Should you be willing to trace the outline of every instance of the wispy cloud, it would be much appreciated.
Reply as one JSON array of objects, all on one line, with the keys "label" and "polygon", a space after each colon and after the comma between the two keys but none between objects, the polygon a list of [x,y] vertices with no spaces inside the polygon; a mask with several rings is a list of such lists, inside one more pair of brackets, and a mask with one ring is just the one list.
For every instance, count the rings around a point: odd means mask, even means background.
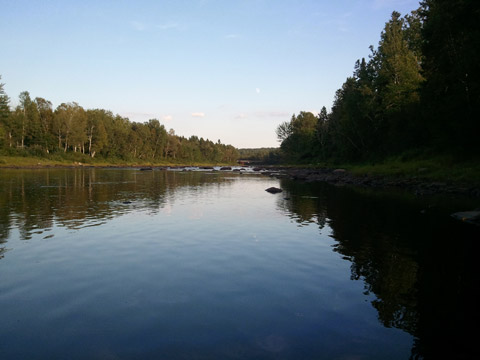
[{"label": "wispy cloud", "polygon": [[166,121],[171,121],[173,119],[172,115],[165,115],[164,117],[163,115],[163,120]]},{"label": "wispy cloud", "polygon": [[249,118],[248,117],[246,114],[242,113],[237,115],[234,117],[234,118],[238,120],[243,119]]},{"label": "wispy cloud", "polygon": [[205,113],[201,112],[195,112],[190,114],[192,115],[190,116],[194,117],[198,117],[202,118],[205,117]]},{"label": "wispy cloud", "polygon": [[260,92],[261,92],[259,88],[256,88],[255,90],[258,95]]}]

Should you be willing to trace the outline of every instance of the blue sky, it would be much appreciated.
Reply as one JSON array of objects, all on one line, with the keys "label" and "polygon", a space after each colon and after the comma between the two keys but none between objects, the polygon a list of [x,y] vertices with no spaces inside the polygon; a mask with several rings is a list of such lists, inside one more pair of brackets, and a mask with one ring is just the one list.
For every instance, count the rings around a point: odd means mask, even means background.
[{"label": "blue sky", "polygon": [[331,107],[335,92],[352,73],[355,60],[369,55],[369,45],[377,46],[381,31],[395,9],[403,15],[418,7],[418,0],[224,0],[157,1],[149,0],[128,1],[118,0],[46,1],[0,0],[0,32],[3,36],[0,51],[0,75],[13,105],[17,105],[20,91],[29,91],[32,97],[42,97],[53,102],[54,108],[63,102],[77,102],[86,109],[99,108],[110,110],[134,121],[145,121],[155,117],[168,129],[173,128],[179,136],[196,135],[240,147],[257,147],[278,146],[275,133],[276,126],[300,111],[319,111],[322,106]]}]

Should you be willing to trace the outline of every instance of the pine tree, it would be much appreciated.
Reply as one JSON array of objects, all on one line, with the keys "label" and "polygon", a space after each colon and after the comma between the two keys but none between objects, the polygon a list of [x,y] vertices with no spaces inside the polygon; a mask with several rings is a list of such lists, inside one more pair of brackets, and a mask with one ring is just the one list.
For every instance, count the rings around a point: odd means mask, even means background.
[{"label": "pine tree", "polygon": [[378,88],[381,94],[383,106],[387,111],[397,111],[410,103],[419,101],[419,88],[423,79],[420,73],[420,65],[415,54],[410,48],[406,38],[405,27],[405,19],[401,18],[399,12],[393,12],[390,21],[386,23],[384,31],[382,32],[377,53],[379,66],[378,75]]}]

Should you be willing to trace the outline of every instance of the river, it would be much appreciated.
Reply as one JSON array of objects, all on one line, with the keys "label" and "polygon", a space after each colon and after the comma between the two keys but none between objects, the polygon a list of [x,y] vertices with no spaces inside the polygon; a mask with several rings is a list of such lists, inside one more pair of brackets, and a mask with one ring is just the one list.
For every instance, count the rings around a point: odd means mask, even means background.
[{"label": "river", "polygon": [[[478,355],[475,330],[479,313],[477,289],[480,228],[451,218],[450,213],[478,208],[478,201],[449,196],[417,196],[401,191],[338,187],[320,183],[304,183],[268,177],[253,172],[207,171],[140,171],[136,169],[77,169],[0,170],[0,359],[410,359],[428,359],[447,354],[459,359]],[[272,195],[264,190],[275,185],[284,192]]]}]

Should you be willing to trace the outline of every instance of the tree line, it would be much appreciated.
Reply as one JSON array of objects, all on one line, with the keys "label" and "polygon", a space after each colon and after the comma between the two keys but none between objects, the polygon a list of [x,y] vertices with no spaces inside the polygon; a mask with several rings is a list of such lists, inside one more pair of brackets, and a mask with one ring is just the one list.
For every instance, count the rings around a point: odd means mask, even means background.
[{"label": "tree line", "polygon": [[238,149],[239,153],[239,159],[244,160],[250,161],[251,163],[268,164],[277,164],[281,162],[281,155],[278,148],[269,147],[267,148],[242,148]]},{"label": "tree line", "polygon": [[281,143],[281,149],[285,160],[293,162],[330,161],[375,161],[384,159],[389,156],[440,153],[477,159],[480,154],[479,140],[480,134],[480,63],[477,58],[480,53],[480,2],[472,0],[424,0],[418,9],[403,17],[397,12],[393,12],[391,18],[384,26],[377,49],[371,46],[369,58],[356,61],[353,73],[336,92],[330,113],[324,106],[318,115],[303,111],[277,126],[276,133]]},{"label": "tree line", "polygon": [[106,159],[117,159],[127,161],[141,160],[163,162],[196,163],[204,162],[213,163],[234,163],[238,157],[238,150],[231,145],[227,145],[194,136],[188,138],[176,135],[173,129],[168,130],[156,119],[152,119],[145,123],[131,121],[127,118],[103,109],[85,109],[76,102],[63,103],[54,109],[51,102],[41,97],[32,98],[26,90],[19,95],[19,105],[11,110],[9,106],[9,98],[4,90],[4,84],[0,84],[0,152],[8,155],[19,154],[46,156],[57,154],[68,157],[68,154],[76,154],[85,159],[99,157]]}]

